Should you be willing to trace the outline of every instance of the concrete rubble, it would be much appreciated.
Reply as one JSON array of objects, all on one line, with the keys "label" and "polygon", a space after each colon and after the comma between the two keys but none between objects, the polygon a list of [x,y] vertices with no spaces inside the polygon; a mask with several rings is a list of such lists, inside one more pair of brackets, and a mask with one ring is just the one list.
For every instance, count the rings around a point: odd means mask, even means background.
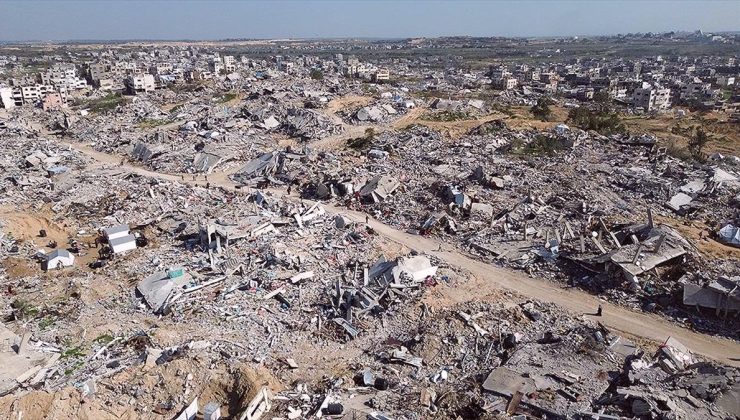
[{"label": "concrete rubble", "polygon": [[[505,271],[514,283],[530,277],[563,293],[586,292],[624,311],[651,313],[685,329],[737,341],[740,312],[740,266],[735,257],[740,241],[740,164],[736,157],[720,155],[691,161],[667,154],[661,138],[645,133],[601,134],[550,121],[523,124],[511,106],[533,107],[558,83],[534,80],[515,90],[504,68],[462,70],[456,56],[421,58],[415,67],[406,57],[370,59],[366,73],[354,58],[271,55],[277,43],[235,65],[227,49],[204,60],[186,48],[139,54],[114,50],[134,61],[167,56],[174,62],[214,66],[214,72],[190,70],[190,76],[157,74],[157,88],[124,96],[104,93],[100,86],[79,93],[61,110],[20,106],[0,113],[0,190],[0,308],[0,407],[0,417],[21,418],[38,397],[63,418],[257,419],[342,418],[393,419],[458,418],[702,419],[738,417],[739,369],[705,358],[678,335],[649,330],[658,343],[609,328],[600,306],[585,314],[500,288],[492,278]],[[565,108],[588,91],[561,89],[553,104]],[[483,270],[488,277],[466,271],[456,259]],[[387,66],[403,77],[390,83]],[[114,53],[97,52],[94,61]]]},{"label": "concrete rubble", "polygon": [[[319,166],[312,177],[320,184],[308,182],[303,189],[307,197],[323,199],[363,211],[400,230],[441,239],[488,262],[525,270],[531,275],[543,276],[580,286],[634,307],[658,309],[669,316],[689,317],[702,325],[707,320],[680,310],[681,298],[656,304],[659,295],[680,293],[683,284],[675,281],[676,272],[696,274],[706,278],[740,274],[738,265],[705,265],[697,243],[685,239],[678,225],[655,222],[674,217],[673,213],[690,214],[694,219],[733,220],[733,198],[740,190],[736,185],[727,183],[734,175],[715,167],[694,167],[668,156],[657,154],[654,145],[611,143],[606,137],[573,129],[541,133],[509,130],[504,123],[495,123],[490,133],[479,128],[449,147],[435,132],[419,126],[400,133],[381,133],[367,149],[392,151],[392,156],[381,162],[349,156],[329,174]],[[526,157],[527,164],[511,149],[545,135],[559,148],[557,156],[538,155]],[[732,245],[732,226],[718,232],[718,241]],[[352,193],[359,186],[359,197]],[[550,186],[565,185],[565,189]]]},{"label": "concrete rubble", "polygon": [[[654,354],[600,325],[566,313],[554,306],[508,294],[502,303],[464,302],[430,311],[422,297],[457,285],[465,276],[433,257],[408,253],[391,258],[376,253],[380,240],[363,222],[327,212],[323,206],[257,189],[238,193],[123,173],[113,167],[92,186],[83,187],[84,173],[71,172],[72,182],[56,181],[53,214],[73,216],[80,254],[91,253],[105,265],[75,280],[79,287],[91,287],[96,272],[105,280],[118,271],[134,278],[130,287],[112,295],[102,304],[133,319],[147,319],[152,312],[164,317],[162,327],[130,327],[111,336],[103,335],[83,355],[78,348],[47,343],[64,322],[47,309],[35,316],[61,323],[50,330],[33,328],[39,361],[7,376],[7,391],[41,385],[49,391],[74,383],[85,383],[84,395],[112,402],[120,393],[132,393],[125,406],[188,419],[205,409],[210,385],[187,373],[194,359],[223,371],[225,377],[242,378],[240,363],[254,363],[277,377],[299,377],[309,363],[292,352],[297,339],[329,352],[346,345],[363,350],[344,365],[345,373],[317,382],[255,388],[239,397],[240,411],[225,407],[234,401],[220,400],[212,408],[239,418],[256,419],[276,412],[294,418],[322,413],[360,414],[373,418],[466,415],[524,415],[563,418],[597,416],[668,416],[709,418],[728,409],[730,402],[719,403],[740,378],[738,370],[700,361],[678,341],[670,337]],[[683,257],[692,247],[673,229],[656,223],[651,211],[642,223],[611,226],[594,217],[597,233],[586,251],[566,256],[595,270],[615,270],[623,279],[639,277],[661,263]],[[414,186],[388,176],[371,178],[358,191],[356,206],[382,206],[410,194]],[[139,385],[111,385],[110,380],[131,371],[166,373],[171,365],[176,371],[170,382],[183,384],[181,394],[173,400]],[[464,227],[474,194],[448,183],[440,189],[441,212]],[[724,280],[705,289],[728,299],[722,305],[690,288],[685,294],[686,304],[735,311],[737,289]],[[244,178],[277,176],[284,171],[280,153],[267,153],[240,169]],[[104,244],[139,231],[149,243],[121,256],[98,255]],[[577,227],[562,220],[560,242],[547,246],[543,259],[564,259]],[[183,325],[209,332],[188,337],[159,338],[163,331]],[[42,281],[37,275],[9,282],[13,290]],[[15,256],[36,252],[31,243],[19,243]],[[84,318],[89,310],[73,299],[60,305],[74,307]],[[520,204],[536,214],[541,204],[537,198]],[[75,152],[66,152],[65,161],[85,160]],[[487,225],[496,213],[491,210],[480,217]],[[529,242],[539,237],[537,226],[532,223]],[[34,316],[16,309],[15,317]],[[7,358],[20,357],[12,350],[7,350]],[[5,202],[23,199],[13,194]],[[235,327],[245,335],[234,338]],[[8,343],[20,340],[10,333]]]}]

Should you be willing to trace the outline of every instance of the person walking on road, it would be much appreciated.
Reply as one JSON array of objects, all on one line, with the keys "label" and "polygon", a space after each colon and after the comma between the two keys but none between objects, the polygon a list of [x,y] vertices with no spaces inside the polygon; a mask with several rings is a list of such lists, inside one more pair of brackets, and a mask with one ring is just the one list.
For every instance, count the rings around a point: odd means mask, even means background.
[{"label": "person walking on road", "polygon": [[596,316],[597,316],[601,317],[602,315],[602,310],[603,312],[602,306],[603,305],[599,304],[597,309]]}]

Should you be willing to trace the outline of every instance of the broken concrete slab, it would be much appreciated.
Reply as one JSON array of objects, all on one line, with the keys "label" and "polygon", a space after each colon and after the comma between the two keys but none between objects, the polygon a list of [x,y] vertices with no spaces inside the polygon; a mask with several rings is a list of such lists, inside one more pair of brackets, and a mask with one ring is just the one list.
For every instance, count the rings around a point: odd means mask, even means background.
[{"label": "broken concrete slab", "polygon": [[404,273],[410,276],[413,281],[418,282],[436,274],[438,267],[432,265],[428,257],[418,255],[420,256],[407,257],[399,259],[396,266],[391,270],[396,283],[400,283]]},{"label": "broken concrete slab", "polygon": [[507,397],[512,397],[515,393],[520,392],[524,394],[528,394],[536,390],[534,380],[530,378],[526,378],[516,372],[505,367],[498,367],[491,371],[485,380],[482,386],[484,390],[489,391]]},{"label": "broken concrete slab", "polygon": [[375,202],[381,202],[390,196],[400,185],[400,184],[395,178],[383,175],[378,175],[369,180],[359,191],[360,196],[370,199]]},{"label": "broken concrete slab", "polygon": [[628,278],[631,279],[659,265],[680,257],[686,254],[689,245],[676,230],[664,225],[660,225],[649,232],[646,239],[640,245],[630,244],[623,246],[619,249],[610,253],[608,258],[614,264],[620,267]]},{"label": "broken concrete slab", "polygon": [[492,216],[494,211],[492,206],[490,204],[478,203],[472,203],[470,210],[471,216],[478,216],[488,218]]},{"label": "broken concrete slab", "polygon": [[[60,357],[60,353],[47,353],[39,352],[27,345],[27,340],[30,335],[24,334],[23,338],[18,336],[8,329],[2,324],[0,324],[0,366],[4,367],[0,371],[0,397],[13,391],[17,388],[24,382],[32,378],[43,369],[49,367],[55,363]],[[26,341],[26,345],[21,344]]]},{"label": "broken concrete slab", "polygon": [[156,313],[162,312],[165,308],[169,300],[182,291],[185,285],[187,285],[192,279],[191,275],[185,272],[183,268],[170,268],[172,269],[157,272],[143,279],[137,286],[137,290],[144,298],[149,307]]},{"label": "broken concrete slab", "polygon": [[673,210],[677,212],[681,211],[683,207],[689,205],[693,200],[693,198],[685,193],[679,192],[673,196],[666,204],[666,206]]},{"label": "broken concrete slab", "polygon": [[696,362],[692,354],[687,347],[673,337],[669,337],[663,344],[660,350],[661,354],[667,358],[677,370],[681,371]]}]

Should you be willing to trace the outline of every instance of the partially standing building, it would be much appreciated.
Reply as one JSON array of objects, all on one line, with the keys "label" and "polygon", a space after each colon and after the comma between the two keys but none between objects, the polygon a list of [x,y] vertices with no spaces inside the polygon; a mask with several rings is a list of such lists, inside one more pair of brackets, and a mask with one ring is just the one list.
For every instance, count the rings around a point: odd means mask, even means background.
[{"label": "partially standing building", "polygon": [[636,89],[633,93],[633,106],[636,108],[641,108],[648,112],[659,110],[664,110],[670,108],[670,101],[671,93],[670,89],[657,86],[652,86],[648,85]]}]

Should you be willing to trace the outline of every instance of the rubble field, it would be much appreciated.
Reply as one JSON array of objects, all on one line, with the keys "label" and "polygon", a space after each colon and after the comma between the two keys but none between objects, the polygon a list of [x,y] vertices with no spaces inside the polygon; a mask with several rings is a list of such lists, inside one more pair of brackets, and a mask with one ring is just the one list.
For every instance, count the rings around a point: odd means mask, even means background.
[{"label": "rubble field", "polygon": [[730,419],[740,417],[740,162],[735,145],[737,129],[724,119],[705,122],[714,137],[701,158],[680,157],[670,144],[689,140],[691,117],[652,116],[622,109],[628,130],[607,133],[582,129],[570,121],[571,96],[552,97],[552,117],[539,119],[533,114],[544,95],[541,90],[490,89],[495,82],[481,72],[438,78],[436,67],[449,64],[431,57],[415,70],[401,57],[392,62],[403,77],[385,82],[380,68],[369,81],[277,62],[278,72],[253,61],[243,70],[116,95],[96,89],[79,93],[61,108],[20,106],[0,111],[0,311],[0,418],[29,419],[366,419]]}]

